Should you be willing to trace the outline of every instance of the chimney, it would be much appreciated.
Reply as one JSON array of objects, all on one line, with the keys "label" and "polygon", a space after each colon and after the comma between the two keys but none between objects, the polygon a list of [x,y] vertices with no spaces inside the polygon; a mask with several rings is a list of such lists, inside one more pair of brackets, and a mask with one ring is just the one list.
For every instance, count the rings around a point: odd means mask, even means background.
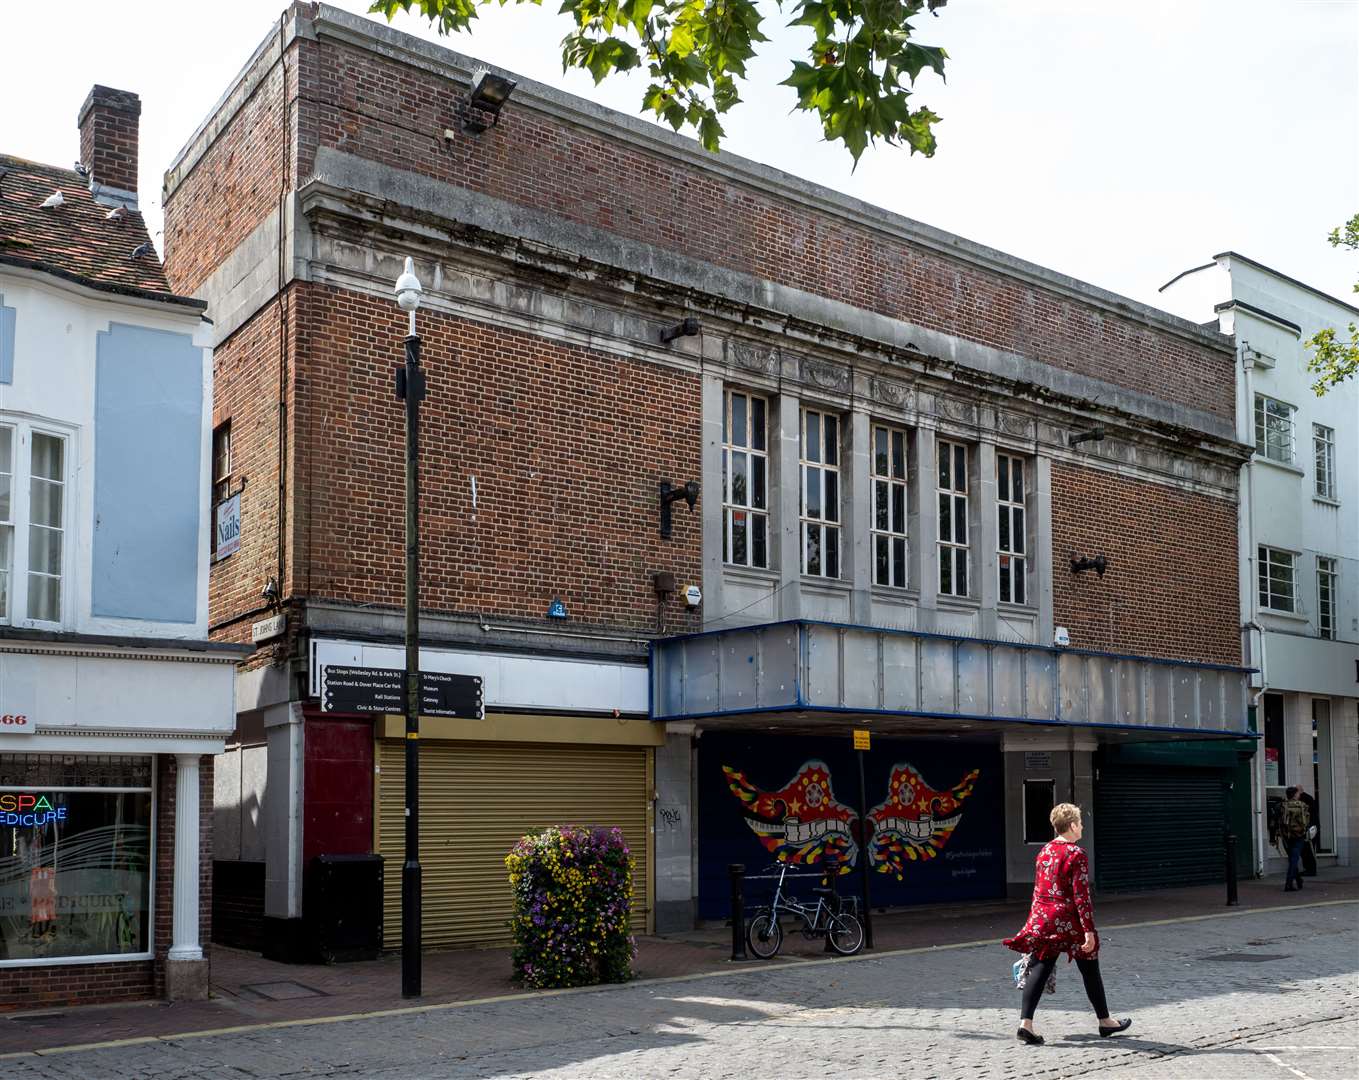
[{"label": "chimney", "polygon": [[96,201],[105,205],[137,209],[137,184],[140,99],[135,93],[94,85],[79,112],[80,160],[88,171],[90,189]]}]

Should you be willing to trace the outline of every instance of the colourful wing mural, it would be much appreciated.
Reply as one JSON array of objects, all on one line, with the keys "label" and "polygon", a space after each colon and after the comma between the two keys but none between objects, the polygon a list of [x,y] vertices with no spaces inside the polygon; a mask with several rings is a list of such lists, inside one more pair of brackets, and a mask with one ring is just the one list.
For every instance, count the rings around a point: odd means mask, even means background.
[{"label": "colourful wing mural", "polygon": [[871,835],[869,857],[878,872],[894,874],[901,881],[908,862],[935,858],[947,842],[961,819],[961,804],[971,793],[981,770],[973,769],[952,789],[937,790],[930,787],[916,768],[910,764],[898,763],[891,769],[888,798],[868,812]]},{"label": "colourful wing mural", "polygon": [[726,765],[722,767],[731,793],[744,805],[745,821],[766,849],[781,861],[797,864],[812,864],[820,861],[827,851],[834,852],[842,864],[841,873],[848,873],[859,851],[854,835],[857,830],[856,815],[850,807],[836,800],[831,785],[830,768],[821,760],[807,760],[786,787],[776,791],[763,791],[750,782],[744,774]]}]

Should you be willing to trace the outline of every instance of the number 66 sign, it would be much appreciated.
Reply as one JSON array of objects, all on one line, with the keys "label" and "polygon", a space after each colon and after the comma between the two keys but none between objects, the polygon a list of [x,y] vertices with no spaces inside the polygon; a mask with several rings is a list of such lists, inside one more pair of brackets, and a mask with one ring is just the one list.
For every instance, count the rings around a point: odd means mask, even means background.
[{"label": "number 66 sign", "polygon": [[0,734],[33,734],[35,727],[32,719],[28,714],[4,713],[0,716]]}]

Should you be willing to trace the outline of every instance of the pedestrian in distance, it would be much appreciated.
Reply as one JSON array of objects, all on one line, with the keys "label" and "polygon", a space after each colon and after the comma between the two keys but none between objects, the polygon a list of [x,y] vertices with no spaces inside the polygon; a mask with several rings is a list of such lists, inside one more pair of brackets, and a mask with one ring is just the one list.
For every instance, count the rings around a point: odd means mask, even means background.
[{"label": "pedestrian in distance", "polygon": [[1288,867],[1285,883],[1285,891],[1296,891],[1302,888],[1301,863],[1303,847],[1306,842],[1310,821],[1310,815],[1306,804],[1298,798],[1299,788],[1291,785],[1286,791],[1286,799],[1281,808],[1282,837],[1288,857]]},{"label": "pedestrian in distance", "polygon": [[1023,984],[1021,1022],[1015,1037],[1028,1045],[1041,1045],[1045,1040],[1033,1030],[1033,1017],[1042,994],[1053,976],[1058,957],[1064,952],[1077,963],[1088,998],[1096,1014],[1100,1036],[1112,1036],[1131,1027],[1131,1018],[1116,1020],[1110,1017],[1098,961],[1099,939],[1095,928],[1089,888],[1089,860],[1079,843],[1083,830],[1080,808],[1065,802],[1054,807],[1049,818],[1056,835],[1037,855],[1033,896],[1029,918],[1019,933],[1002,944],[1029,957]]},{"label": "pedestrian in distance", "polygon": [[1298,785],[1298,799],[1306,805],[1309,814],[1308,833],[1302,848],[1301,877],[1317,877],[1317,867],[1316,850],[1320,818],[1317,801],[1302,785]]}]

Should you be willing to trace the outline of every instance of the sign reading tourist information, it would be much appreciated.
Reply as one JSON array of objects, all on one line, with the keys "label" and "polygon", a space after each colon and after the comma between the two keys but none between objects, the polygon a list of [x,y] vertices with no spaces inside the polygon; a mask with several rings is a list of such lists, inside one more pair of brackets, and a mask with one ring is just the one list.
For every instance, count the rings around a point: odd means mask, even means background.
[{"label": "sign reading tourist information", "polygon": [[[326,712],[400,715],[406,710],[403,695],[404,672],[400,670],[326,665],[322,667],[321,692],[322,710]],[[484,719],[482,677],[447,673],[421,672],[421,715],[474,719]]]}]

